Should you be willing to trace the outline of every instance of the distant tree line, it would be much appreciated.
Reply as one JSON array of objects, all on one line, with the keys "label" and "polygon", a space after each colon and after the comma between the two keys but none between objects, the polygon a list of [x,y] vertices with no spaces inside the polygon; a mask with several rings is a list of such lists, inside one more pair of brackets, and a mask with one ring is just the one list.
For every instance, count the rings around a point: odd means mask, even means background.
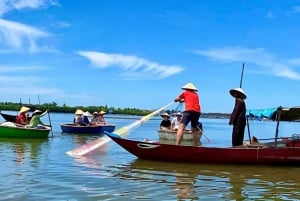
[{"label": "distant tree line", "polygon": [[[25,106],[31,108],[31,111],[38,109],[43,111],[48,110],[49,112],[60,113],[75,113],[76,109],[80,109],[84,111],[90,111],[88,112],[92,113],[95,111],[100,112],[101,110],[111,114],[115,114],[134,115],[144,116],[154,111],[155,110],[145,110],[134,108],[122,108],[108,107],[107,105],[103,106],[68,106],[64,103],[61,107],[55,102],[39,104],[24,104],[9,102],[0,102],[0,110],[19,111],[22,106]],[[218,113],[203,113],[200,117],[207,118],[228,118],[230,114]],[[163,112],[167,112],[170,114],[176,113],[178,111],[172,110],[167,110]]]}]

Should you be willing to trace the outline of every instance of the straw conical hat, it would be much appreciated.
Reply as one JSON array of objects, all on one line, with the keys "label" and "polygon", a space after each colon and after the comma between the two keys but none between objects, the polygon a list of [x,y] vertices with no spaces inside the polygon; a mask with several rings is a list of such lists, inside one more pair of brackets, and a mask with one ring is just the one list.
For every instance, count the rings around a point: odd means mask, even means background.
[{"label": "straw conical hat", "polygon": [[103,111],[102,111],[101,110],[99,114],[102,115],[107,113]]},{"label": "straw conical hat", "polygon": [[19,112],[20,113],[27,112],[31,109],[30,108],[23,106],[22,106]]},{"label": "straw conical hat", "polygon": [[82,115],[83,113],[84,112],[80,109],[77,109],[75,113],[77,115]]},{"label": "straw conical hat", "polygon": [[187,89],[188,90],[198,91],[198,89],[193,85],[195,84],[189,83],[185,85],[181,88],[185,90]]},{"label": "straw conical hat", "polygon": [[243,90],[242,88],[235,88],[230,90],[230,94],[235,98],[239,98],[246,99],[247,98],[246,94]]}]

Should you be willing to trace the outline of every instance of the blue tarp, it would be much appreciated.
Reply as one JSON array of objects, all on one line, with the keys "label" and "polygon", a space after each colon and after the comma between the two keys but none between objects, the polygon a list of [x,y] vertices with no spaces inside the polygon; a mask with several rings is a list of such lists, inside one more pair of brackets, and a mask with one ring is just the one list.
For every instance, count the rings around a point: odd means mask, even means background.
[{"label": "blue tarp", "polygon": [[251,116],[259,118],[265,118],[263,117],[271,119],[274,114],[277,110],[279,108],[275,107],[274,108],[260,109],[247,109],[246,114],[247,116]]}]

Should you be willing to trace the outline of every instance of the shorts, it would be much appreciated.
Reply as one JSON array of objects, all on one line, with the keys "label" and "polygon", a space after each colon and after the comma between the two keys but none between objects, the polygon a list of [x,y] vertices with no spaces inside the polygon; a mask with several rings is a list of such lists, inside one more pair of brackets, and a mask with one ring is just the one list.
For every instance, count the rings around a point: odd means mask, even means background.
[{"label": "shorts", "polygon": [[192,111],[184,111],[183,114],[181,122],[182,123],[186,126],[191,122],[191,127],[196,128],[197,128],[200,116],[200,112]]}]

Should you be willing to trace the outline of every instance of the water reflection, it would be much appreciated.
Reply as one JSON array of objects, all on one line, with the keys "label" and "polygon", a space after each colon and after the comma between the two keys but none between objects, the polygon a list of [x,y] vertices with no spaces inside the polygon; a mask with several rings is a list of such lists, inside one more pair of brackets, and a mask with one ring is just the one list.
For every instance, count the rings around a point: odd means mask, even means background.
[{"label": "water reflection", "polygon": [[[258,200],[271,199],[286,199],[295,200],[299,198],[300,194],[298,190],[300,187],[300,179],[296,176],[299,172],[300,168],[292,167],[250,166],[215,165],[197,164],[190,164],[168,163],[148,161],[137,159],[127,166],[120,167],[120,171],[115,173],[114,176],[121,179],[150,183],[154,185],[162,185],[167,189],[162,190],[168,195],[176,193],[177,200],[193,200],[217,198],[222,199],[229,200],[233,199],[237,200],[252,199]],[[145,194],[152,189],[144,189]]]},{"label": "water reflection", "polygon": [[36,165],[39,161],[40,158],[39,155],[41,151],[43,144],[48,141],[48,138],[35,139],[31,139],[11,138],[0,138],[0,143],[2,148],[8,153],[15,153],[15,160],[16,165],[20,165],[24,163],[26,159],[30,159],[29,160],[32,165]]}]

